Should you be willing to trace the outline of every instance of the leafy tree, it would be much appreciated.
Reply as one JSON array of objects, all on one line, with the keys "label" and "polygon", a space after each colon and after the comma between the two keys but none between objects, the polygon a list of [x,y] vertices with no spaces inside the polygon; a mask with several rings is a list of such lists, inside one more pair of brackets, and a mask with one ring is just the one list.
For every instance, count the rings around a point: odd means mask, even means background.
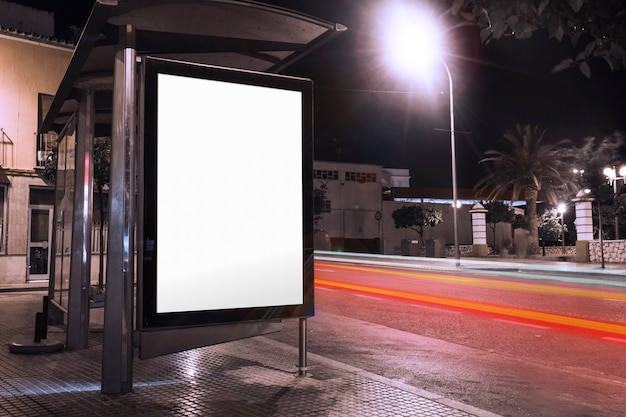
[{"label": "leafy tree", "polygon": [[327,183],[322,182],[318,188],[314,188],[313,204],[314,212],[314,223],[316,229],[318,221],[322,219],[323,215],[326,211],[326,205]]},{"label": "leafy tree", "polygon": [[454,0],[450,10],[453,15],[461,16],[465,20],[479,27],[481,41],[484,43],[507,36],[514,36],[519,39],[526,39],[539,32],[547,33],[548,38],[560,41],[568,38],[577,49],[576,57],[566,58],[554,67],[554,72],[577,66],[585,76],[590,77],[591,71],[588,62],[592,59],[600,58],[604,60],[611,70],[618,70],[626,66],[626,27],[624,23],[626,16],[626,3],[620,0]]},{"label": "leafy tree", "polygon": [[56,147],[52,147],[46,158],[44,168],[41,175],[43,180],[49,185],[55,186],[56,182],[56,177],[58,154],[58,148]]},{"label": "leafy tree", "polygon": [[549,201],[556,204],[558,195],[564,194],[570,189],[571,154],[565,146],[569,141],[562,140],[552,144],[548,144],[543,141],[546,130],[535,126],[517,124],[516,129],[507,131],[502,138],[503,150],[490,149],[484,152],[484,158],[478,162],[485,167],[485,173],[478,181],[474,188],[480,192],[487,192],[490,200],[500,199],[507,191],[512,193],[511,199],[516,199],[522,193],[526,202],[526,217],[530,234],[529,241],[532,248],[538,247],[538,235],[537,198],[538,192],[542,191]]},{"label": "leafy tree", "polygon": [[557,241],[562,238],[563,231],[568,232],[567,224],[561,226],[561,216],[553,209],[545,208],[538,219],[539,229],[539,235],[543,241]]},{"label": "leafy tree", "polygon": [[606,198],[612,196],[612,188],[607,184],[607,180],[603,173],[603,169],[606,167],[623,165],[624,157],[626,157],[626,138],[623,132],[615,131],[613,134],[605,136],[599,139],[595,137],[590,137],[584,138],[581,145],[574,147],[573,158],[573,164],[579,171],[575,176],[580,188],[589,188],[594,191],[594,196],[598,197],[600,191],[606,194]]},{"label": "leafy tree", "polygon": [[523,215],[518,214],[514,214],[514,218],[512,224],[513,229],[517,229],[519,228],[523,229],[528,230],[528,222],[525,216]]},{"label": "leafy tree", "polygon": [[423,246],[425,242],[423,237],[424,227],[433,227],[443,222],[441,211],[429,206],[419,205],[413,205],[411,206],[403,206],[395,210],[392,215],[396,229],[403,228],[410,228],[418,233]]},{"label": "leafy tree", "polygon": [[495,244],[496,238],[496,225],[499,223],[513,223],[515,217],[512,208],[508,205],[501,201],[490,201],[483,204],[484,208],[488,210],[486,214],[486,222],[492,230],[493,236],[493,241]]},{"label": "leafy tree", "polygon": [[104,288],[104,225],[105,221],[104,198],[104,188],[110,184],[110,179],[111,138],[106,136],[94,138],[93,154],[94,164],[94,183],[97,193],[99,208],[99,220],[100,224],[99,239],[99,265],[98,284],[100,289]]},{"label": "leafy tree", "polygon": [[[600,139],[593,137],[584,138],[583,143],[574,149],[575,165],[579,170],[576,180],[579,186],[578,190],[588,188],[592,190],[592,194],[602,207],[602,211],[607,224],[612,220],[623,217],[626,201],[621,201],[622,194],[625,190],[622,182],[618,180],[618,186],[617,190],[619,194],[616,199],[613,186],[608,181],[603,172],[604,168],[614,166],[619,169],[626,159],[626,138],[623,132],[617,131]],[[610,234],[614,238],[615,228]],[[581,174],[580,169],[584,170]],[[620,237],[624,235],[619,233]]]}]

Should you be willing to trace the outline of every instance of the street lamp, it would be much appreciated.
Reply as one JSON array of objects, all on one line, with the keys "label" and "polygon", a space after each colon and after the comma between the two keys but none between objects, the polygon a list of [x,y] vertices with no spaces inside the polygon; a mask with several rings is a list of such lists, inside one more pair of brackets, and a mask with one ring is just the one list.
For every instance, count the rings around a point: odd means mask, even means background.
[{"label": "street lamp", "polygon": [[[622,179],[623,182],[626,183],[626,166],[620,167],[618,172],[615,166],[611,167],[613,168],[608,167],[603,170],[603,174],[607,177],[609,184],[613,186],[614,199],[617,197],[618,193],[617,183],[618,179]],[[618,240],[619,238],[619,219],[617,213],[614,218],[615,228],[615,239]]]},{"label": "street lamp", "polygon": [[453,226],[456,266],[460,266],[460,253],[458,233],[458,207],[459,209],[457,186],[455,133],[453,82],[451,73],[448,66],[441,56],[440,30],[435,23],[435,18],[424,11],[398,4],[388,11],[387,19],[384,19],[386,32],[384,48],[395,65],[404,71],[409,71],[413,77],[417,74],[424,75],[434,61],[439,60],[445,69],[447,75],[449,87],[450,131],[451,160],[452,170],[452,184]]},{"label": "street lamp", "polygon": [[566,206],[564,203],[560,203],[557,208],[558,213],[560,213],[561,219],[561,228],[562,248],[562,254],[565,255],[565,234],[564,236],[565,231],[564,218],[564,214],[566,210]]}]

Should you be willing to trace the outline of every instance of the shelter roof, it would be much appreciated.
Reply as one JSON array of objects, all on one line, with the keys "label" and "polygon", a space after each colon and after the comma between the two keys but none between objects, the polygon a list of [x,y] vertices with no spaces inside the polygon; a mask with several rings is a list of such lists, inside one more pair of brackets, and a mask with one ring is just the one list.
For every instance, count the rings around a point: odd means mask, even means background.
[{"label": "shelter roof", "polygon": [[295,11],[246,0],[96,0],[67,69],[47,114],[40,127],[40,131],[45,132],[56,126],[61,127],[77,107],[76,89],[88,86],[97,90],[111,90],[115,50],[121,28],[132,26],[135,30],[135,47],[137,54],[256,71],[277,73],[345,30],[343,25],[324,21]]}]

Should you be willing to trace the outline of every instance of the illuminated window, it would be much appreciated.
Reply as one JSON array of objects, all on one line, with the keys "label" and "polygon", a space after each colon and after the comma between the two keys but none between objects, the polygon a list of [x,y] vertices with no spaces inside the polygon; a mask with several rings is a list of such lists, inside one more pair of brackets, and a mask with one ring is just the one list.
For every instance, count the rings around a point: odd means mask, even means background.
[{"label": "illuminated window", "polygon": [[377,176],[375,173],[355,172],[345,172],[345,180],[348,181],[353,181],[361,183],[370,182],[376,182],[377,180]]},{"label": "illuminated window", "polygon": [[338,180],[339,175],[337,170],[314,170],[314,174],[313,178],[315,179],[330,180]]}]

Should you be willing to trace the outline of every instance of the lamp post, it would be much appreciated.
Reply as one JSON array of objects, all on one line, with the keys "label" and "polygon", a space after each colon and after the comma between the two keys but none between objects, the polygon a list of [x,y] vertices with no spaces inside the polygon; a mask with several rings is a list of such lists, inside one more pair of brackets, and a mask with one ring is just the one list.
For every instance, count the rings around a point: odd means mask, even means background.
[{"label": "lamp post", "polygon": [[[603,170],[603,174],[608,178],[609,184],[613,186],[614,201],[618,194],[617,182],[619,178],[626,183],[626,166],[621,166],[618,172],[615,166],[611,167],[613,168],[608,167]],[[617,213],[614,218],[615,228],[615,239],[618,240],[619,238],[619,218]]]},{"label": "lamp post", "polygon": [[448,78],[450,110],[450,135],[452,174],[453,225],[456,266],[460,266],[460,253],[458,233],[458,203],[455,138],[453,81],[451,71],[441,56],[440,36],[441,30],[435,23],[436,19],[433,14],[424,9],[420,9],[407,4],[397,3],[387,10],[386,18],[381,19],[384,23],[383,33],[385,52],[398,69],[408,73],[414,78],[431,70],[432,63],[438,60],[443,64]]},{"label": "lamp post", "polygon": [[560,214],[561,218],[561,229],[562,249],[562,254],[565,255],[565,240],[564,236],[565,231],[564,218],[564,214],[566,210],[566,207],[564,203],[560,203],[558,206],[557,210]]},{"label": "lamp post", "polygon": [[605,267],[604,251],[603,244],[603,229],[602,216],[600,202],[598,198],[597,202],[598,210],[599,232],[600,254],[601,252],[601,268],[604,269]]},{"label": "lamp post", "polygon": [[454,114],[453,83],[451,73],[445,61],[441,60],[447,74],[449,83],[449,99],[450,103],[449,107],[450,111],[450,138],[451,154],[452,176],[453,211],[453,227],[455,251],[456,263],[456,267],[460,266],[460,252],[458,234],[458,201],[457,184],[456,161],[455,131]]}]

